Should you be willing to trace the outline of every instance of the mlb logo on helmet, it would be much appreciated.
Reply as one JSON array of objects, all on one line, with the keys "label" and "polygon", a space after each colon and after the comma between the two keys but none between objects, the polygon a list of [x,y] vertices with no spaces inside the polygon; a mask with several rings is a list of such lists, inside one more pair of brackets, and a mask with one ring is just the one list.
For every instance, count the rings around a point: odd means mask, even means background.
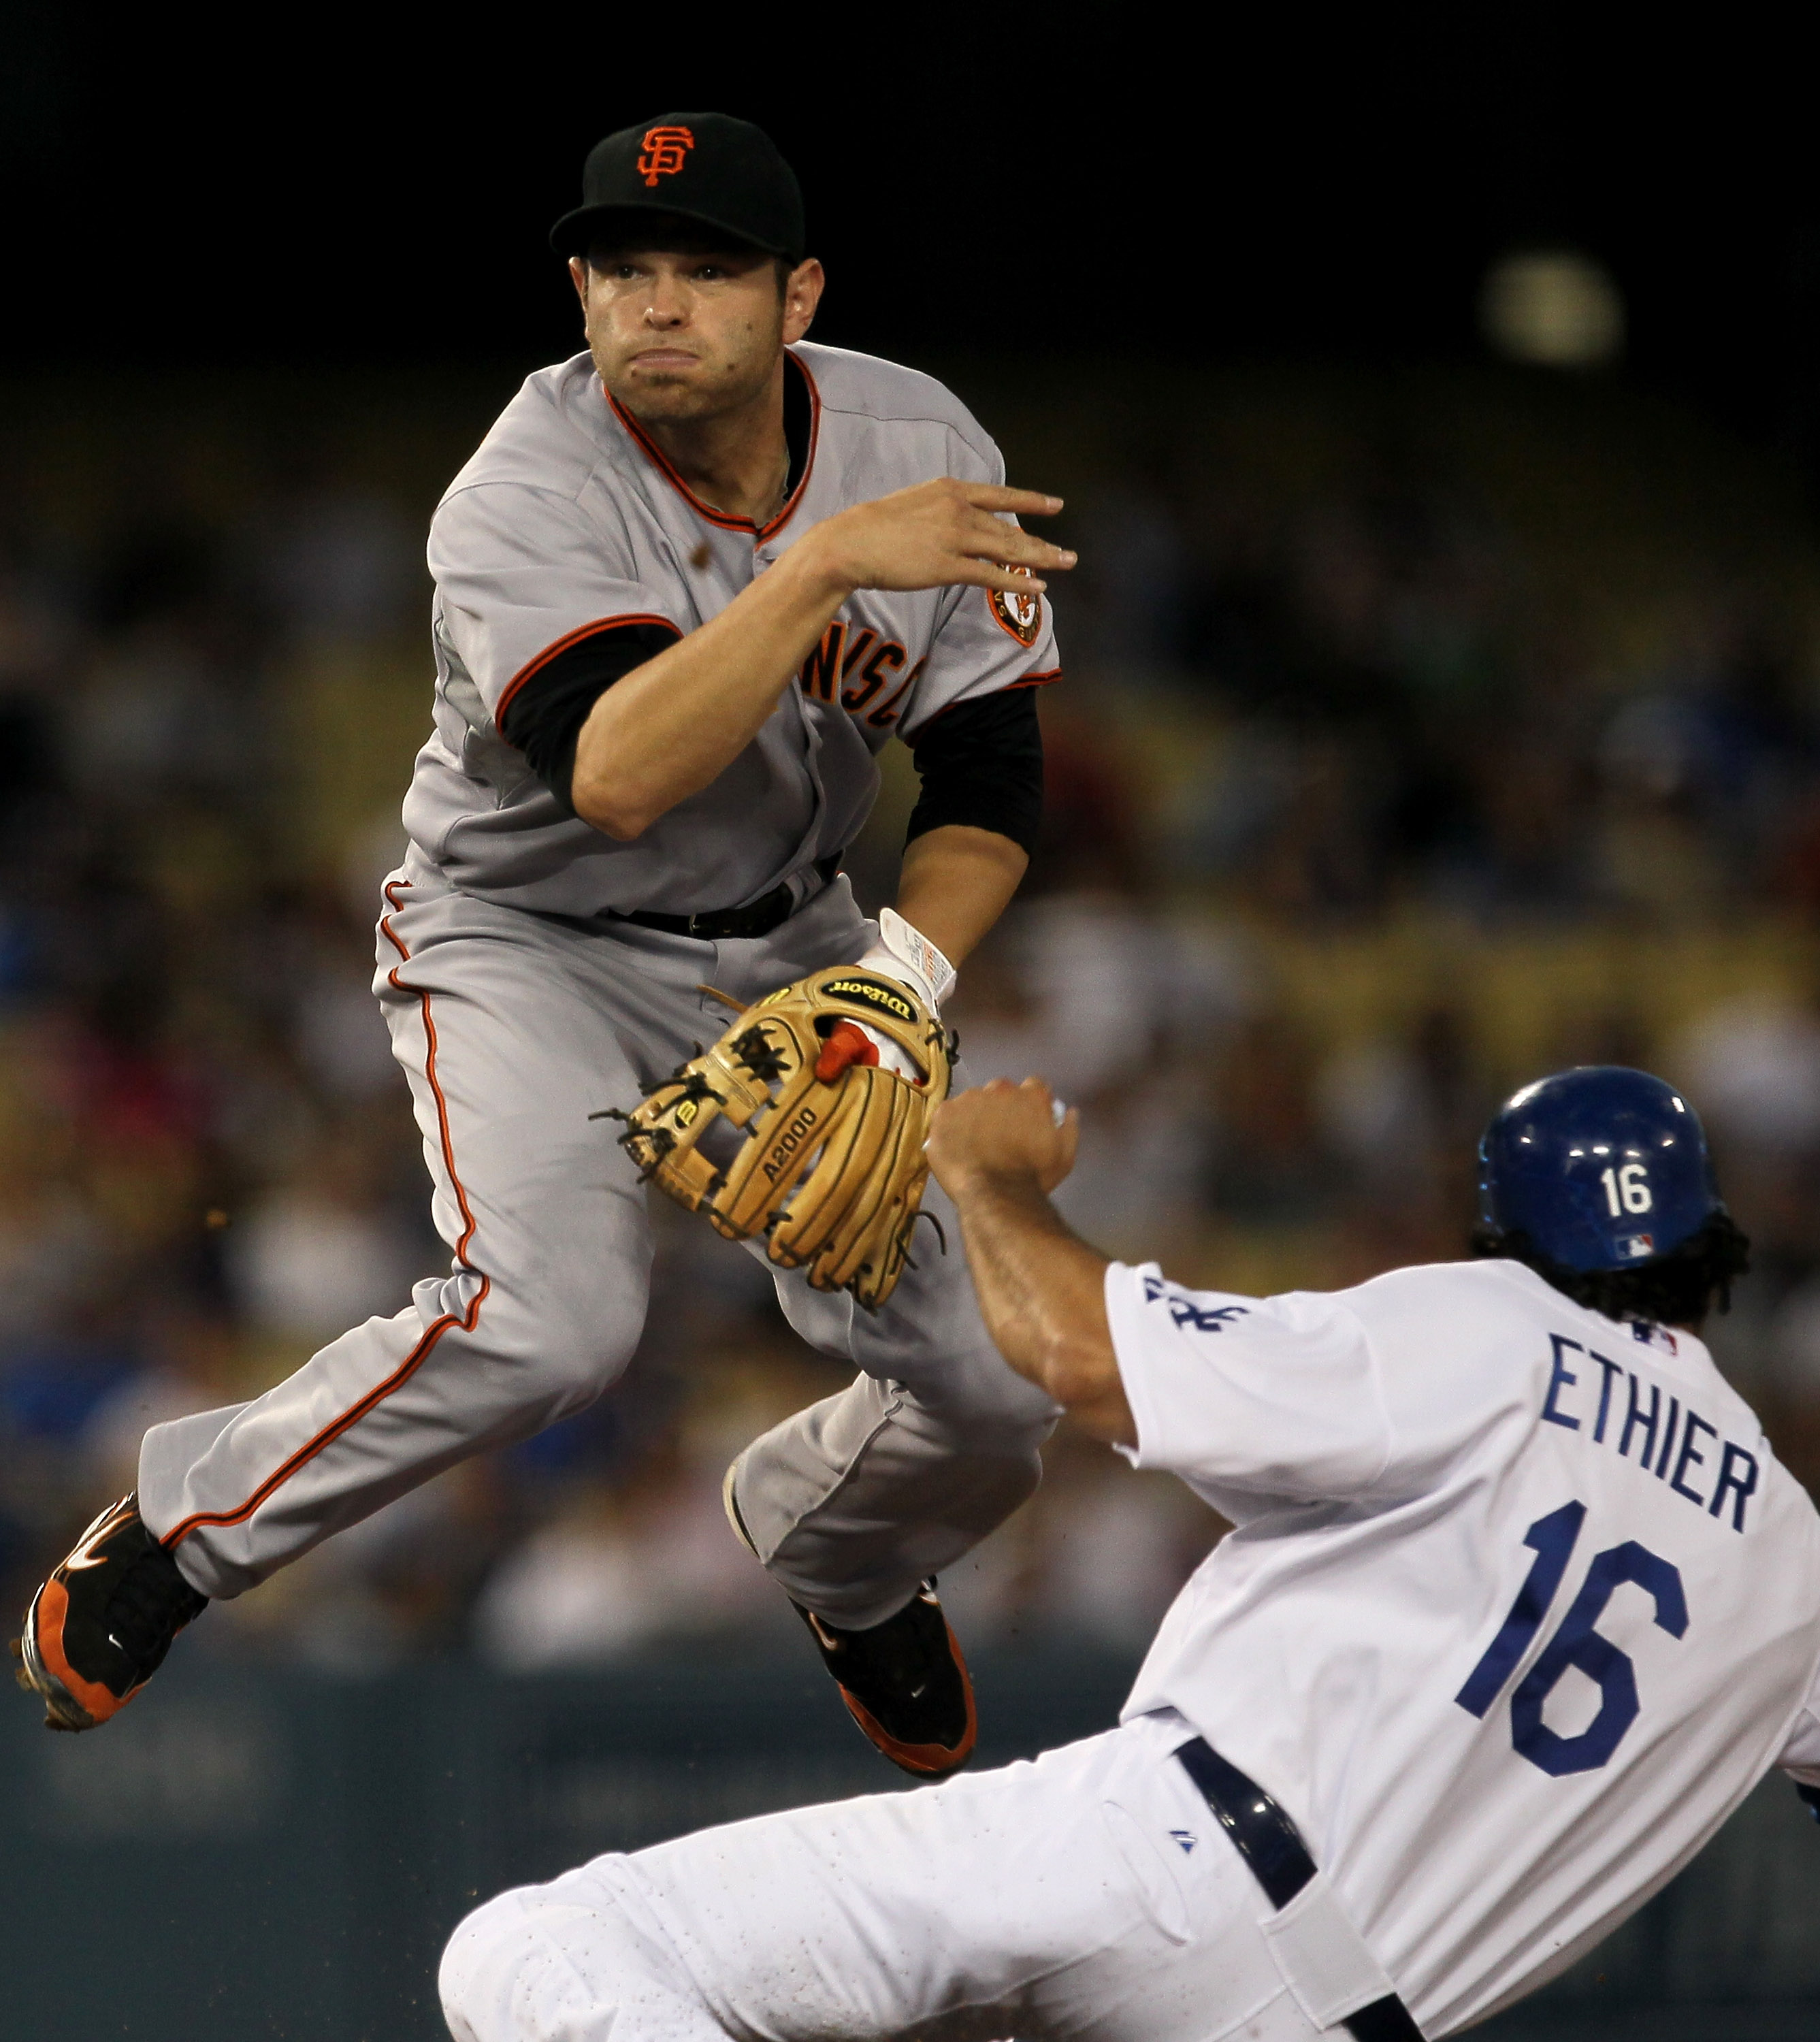
[{"label": "mlb logo on helmet", "polygon": [[1619,1244],[1623,1256],[1634,1260],[1647,1258],[1654,1253],[1654,1237],[1647,1233],[1630,1236]]}]

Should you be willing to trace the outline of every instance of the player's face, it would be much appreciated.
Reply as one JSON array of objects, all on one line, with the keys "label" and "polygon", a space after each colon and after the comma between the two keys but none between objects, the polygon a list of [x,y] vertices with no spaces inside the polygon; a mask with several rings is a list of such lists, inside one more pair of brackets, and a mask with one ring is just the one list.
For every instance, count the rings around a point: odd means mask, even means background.
[{"label": "player's face", "polygon": [[754,252],[694,252],[630,248],[593,250],[587,262],[572,262],[592,355],[606,389],[634,415],[649,420],[681,423],[733,411],[755,400],[772,380],[782,346],[806,333],[822,288],[820,264],[806,262],[780,283],[778,266],[770,256]]}]

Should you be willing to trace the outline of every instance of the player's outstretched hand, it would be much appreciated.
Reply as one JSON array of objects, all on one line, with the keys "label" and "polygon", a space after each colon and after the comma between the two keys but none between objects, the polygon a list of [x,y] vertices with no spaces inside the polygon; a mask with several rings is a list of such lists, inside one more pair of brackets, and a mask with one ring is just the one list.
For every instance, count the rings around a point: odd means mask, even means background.
[{"label": "player's outstretched hand", "polygon": [[1062,509],[1062,499],[1046,494],[940,477],[843,510],[817,526],[798,543],[820,560],[832,581],[846,589],[920,590],[962,583],[1007,591],[1045,588],[1042,574],[1072,568],[1077,556],[1021,530],[1005,516],[1048,516]]},{"label": "player's outstretched hand", "polygon": [[1017,1086],[1002,1078],[952,1096],[933,1116],[926,1149],[934,1175],[958,1203],[969,1180],[981,1176],[1032,1178],[1046,1195],[1065,1179],[1074,1164],[1078,1141],[1078,1113],[1072,1108],[1057,1116],[1057,1103],[1046,1082],[1032,1076]]}]

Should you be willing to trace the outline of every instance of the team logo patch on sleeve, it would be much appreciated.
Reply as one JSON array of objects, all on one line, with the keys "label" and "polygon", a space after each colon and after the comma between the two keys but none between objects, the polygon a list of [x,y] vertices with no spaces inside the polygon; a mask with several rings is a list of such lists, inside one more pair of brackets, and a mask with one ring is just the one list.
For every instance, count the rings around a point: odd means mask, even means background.
[{"label": "team logo patch on sleeve", "polygon": [[[993,616],[1000,626],[1026,647],[1034,646],[1040,633],[1042,627],[1042,604],[1039,593],[992,590],[987,591]],[[1031,570],[1020,568],[1014,571],[1034,579]]]}]

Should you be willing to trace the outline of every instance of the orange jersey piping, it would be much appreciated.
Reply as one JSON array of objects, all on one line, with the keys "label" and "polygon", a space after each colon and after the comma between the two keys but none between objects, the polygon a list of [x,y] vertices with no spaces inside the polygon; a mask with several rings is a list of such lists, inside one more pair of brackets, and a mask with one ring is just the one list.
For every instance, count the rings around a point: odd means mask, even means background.
[{"label": "orange jersey piping", "polygon": [[811,400],[811,425],[808,451],[801,478],[780,510],[761,527],[751,519],[729,514],[705,503],[694,493],[656,444],[651,440],[633,416],[609,392],[605,393],[613,411],[638,446],[697,514],[721,529],[751,533],[755,545],[778,533],[794,514],[812,472],[818,442],[822,403],[813,375],[800,358],[790,355],[805,379]]},{"label": "orange jersey piping", "polygon": [[[1058,681],[1062,678],[1062,670],[1059,667],[1027,674],[988,692],[997,693],[1046,686]],[[985,694],[948,703],[931,713],[918,725],[915,736],[906,736],[904,741],[913,748],[921,735],[931,728],[935,722],[958,708],[987,699]],[[920,668],[913,670],[908,681],[914,681]],[[898,696],[893,695],[889,701],[895,702]]]},{"label": "orange jersey piping", "polygon": [[671,619],[655,614],[628,613],[600,618],[579,626],[541,651],[510,679],[502,694],[494,718],[495,728],[501,729],[507,709],[518,693],[533,678],[562,653],[591,637],[620,629],[647,625],[662,627],[680,638],[683,634]]}]

